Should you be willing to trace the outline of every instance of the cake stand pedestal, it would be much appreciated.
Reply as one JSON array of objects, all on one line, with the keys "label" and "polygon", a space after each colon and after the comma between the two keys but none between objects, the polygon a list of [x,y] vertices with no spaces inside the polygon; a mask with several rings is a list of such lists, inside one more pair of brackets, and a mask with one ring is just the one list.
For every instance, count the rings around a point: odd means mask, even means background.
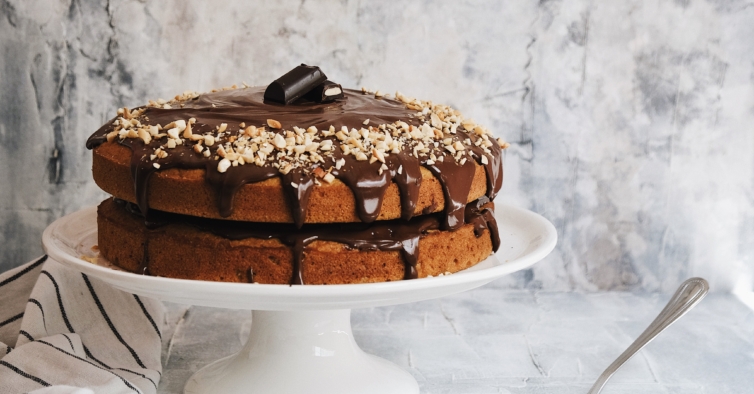
[{"label": "cake stand pedestal", "polygon": [[418,385],[411,375],[390,362],[363,352],[354,341],[350,323],[350,310],[335,310],[331,311],[252,311],[252,326],[248,341],[240,352],[206,366],[192,376],[186,384],[185,393],[349,393],[419,393]]},{"label": "cake stand pedestal", "polygon": [[495,255],[468,269],[451,275],[405,281],[363,284],[315,286],[294,286],[196,281],[138,275],[120,270],[99,257],[96,265],[83,260],[81,256],[96,257],[91,247],[97,244],[96,208],[87,208],[59,219],[51,224],[43,233],[43,246],[51,258],[69,267],[106,282],[123,291],[177,303],[224,308],[252,310],[252,326],[248,341],[240,352],[215,362],[201,369],[190,378],[185,387],[185,394],[223,393],[228,394],[255,393],[297,394],[314,393],[414,394],[419,392],[418,384],[410,374],[390,362],[363,352],[353,338],[350,322],[350,309],[401,304],[437,298],[476,288],[505,275],[527,268],[549,254],[556,244],[557,234],[551,223],[535,213],[499,203],[496,212],[501,241],[501,248]]}]

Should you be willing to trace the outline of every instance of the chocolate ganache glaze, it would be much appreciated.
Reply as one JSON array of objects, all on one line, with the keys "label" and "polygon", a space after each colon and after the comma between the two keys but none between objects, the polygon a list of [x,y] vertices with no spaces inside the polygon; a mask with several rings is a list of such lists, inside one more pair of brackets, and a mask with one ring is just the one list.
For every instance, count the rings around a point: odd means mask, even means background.
[{"label": "chocolate ganache glaze", "polygon": [[[161,227],[171,224],[181,224],[191,226],[230,240],[240,240],[248,238],[267,239],[277,239],[293,249],[293,268],[290,284],[304,284],[302,272],[306,246],[317,240],[337,242],[361,251],[400,251],[404,264],[404,279],[414,279],[419,276],[416,268],[419,252],[419,239],[430,232],[441,229],[442,218],[440,214],[423,215],[407,221],[398,220],[380,221],[375,223],[321,224],[307,224],[298,229],[290,224],[278,223],[260,223],[217,220],[170,213],[159,211],[154,211],[145,222],[148,231],[160,231]],[[485,230],[489,230],[494,252],[498,250],[500,241],[493,210],[488,206],[489,200],[484,197],[465,206],[463,212],[466,223],[473,224],[476,238],[482,236]],[[142,261],[138,272],[148,274],[149,270],[148,239],[151,237],[146,237]],[[116,203],[132,214],[143,217],[137,205],[115,198]]]},{"label": "chocolate ganache glaze", "polygon": [[[319,103],[302,99],[286,105],[263,101],[264,88],[247,87],[229,89],[202,94],[186,93],[169,102],[150,102],[149,106],[119,110],[119,115],[97,130],[87,141],[89,150],[109,141],[129,147],[132,151],[131,168],[138,208],[149,217],[147,184],[153,172],[173,168],[190,169],[205,168],[205,181],[215,190],[220,215],[227,218],[233,211],[233,197],[241,186],[279,176],[290,204],[295,227],[302,228],[312,187],[334,177],[349,186],[355,197],[358,217],[366,224],[375,221],[380,212],[384,195],[391,181],[396,183],[400,192],[401,218],[408,221],[413,216],[422,179],[420,165],[428,168],[440,182],[446,202],[439,227],[444,230],[456,230],[468,220],[465,209],[475,169],[471,159],[485,166],[487,181],[487,197],[493,200],[502,185],[502,143],[491,143],[487,130],[461,119],[458,111],[401,96],[396,100],[346,89],[343,99],[327,103]],[[265,138],[270,142],[251,143],[253,137]]]}]

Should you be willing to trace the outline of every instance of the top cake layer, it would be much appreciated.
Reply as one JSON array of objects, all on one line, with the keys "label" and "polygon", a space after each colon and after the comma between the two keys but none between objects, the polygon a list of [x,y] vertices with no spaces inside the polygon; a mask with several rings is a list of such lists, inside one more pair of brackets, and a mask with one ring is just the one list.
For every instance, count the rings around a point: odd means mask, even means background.
[{"label": "top cake layer", "polygon": [[[445,106],[408,98],[397,93],[395,101],[377,93],[346,90],[343,99],[328,103],[316,103],[302,98],[292,104],[284,105],[264,101],[262,88],[234,87],[203,94],[187,92],[167,102],[161,100],[132,110],[125,108],[118,110],[118,115],[90,137],[86,147],[95,148],[95,173],[98,151],[109,152],[110,163],[117,163],[117,149],[104,147],[118,144],[129,148],[131,153],[129,171],[134,192],[130,197],[146,213],[150,205],[150,186],[164,177],[151,175],[187,170],[196,179],[196,172],[203,172],[204,183],[214,194],[215,208],[193,213],[202,216],[235,219],[262,218],[255,221],[291,221],[300,226],[305,222],[335,222],[356,216],[362,222],[395,218],[382,212],[386,192],[397,187],[400,199],[399,216],[406,220],[420,212],[445,209],[444,229],[455,229],[462,225],[465,204],[481,196],[471,190],[477,173],[485,172],[487,198],[493,199],[502,185],[502,141],[494,141],[487,129],[463,118],[459,112]],[[260,210],[253,204],[233,204],[236,194],[260,184],[280,188],[287,202],[288,215],[247,215],[233,211],[247,209]],[[345,186],[353,193],[355,215],[332,215],[333,220],[325,213],[312,215],[308,210],[313,190],[322,199],[327,200],[328,189],[337,198]],[[439,182],[442,192],[442,204],[418,209],[423,181]],[[159,209],[182,214],[188,211],[177,203],[174,210],[162,203]],[[113,193],[117,186],[100,181],[95,174],[95,180],[106,191]]]}]

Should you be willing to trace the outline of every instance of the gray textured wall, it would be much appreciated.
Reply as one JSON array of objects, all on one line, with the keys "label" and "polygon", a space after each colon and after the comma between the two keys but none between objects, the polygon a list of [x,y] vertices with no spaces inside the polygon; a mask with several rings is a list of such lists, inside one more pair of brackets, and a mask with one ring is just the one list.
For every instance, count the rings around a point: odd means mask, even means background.
[{"label": "gray textured wall", "polygon": [[0,165],[4,167],[0,180],[0,272],[40,253],[40,232],[54,219],[105,198],[90,179],[91,159],[83,141],[120,106],[135,106],[150,98],[170,97],[189,88],[200,91],[236,83],[265,84],[300,62],[320,65],[330,78],[352,87],[368,86],[452,104],[513,143],[505,157],[506,177],[502,199],[535,210],[552,220],[562,237],[556,252],[530,270],[499,281],[498,286],[585,290],[620,289],[671,290],[684,276],[705,275],[716,290],[751,289],[754,270],[754,132],[754,3],[735,0],[620,1],[418,1],[398,2],[320,1],[246,2],[172,1],[0,0]]}]

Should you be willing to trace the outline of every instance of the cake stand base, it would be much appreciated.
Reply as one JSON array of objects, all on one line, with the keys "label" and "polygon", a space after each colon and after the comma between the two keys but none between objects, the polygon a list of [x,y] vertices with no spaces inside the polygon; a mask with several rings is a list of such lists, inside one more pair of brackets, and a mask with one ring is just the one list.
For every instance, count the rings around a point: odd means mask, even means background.
[{"label": "cake stand base", "polygon": [[97,257],[94,251],[98,241],[96,208],[87,208],[59,219],[48,226],[42,237],[45,250],[52,259],[127,292],[177,303],[211,307],[254,310],[249,340],[239,353],[211,364],[194,374],[184,388],[186,394],[213,393],[231,394],[250,393],[298,394],[315,393],[377,393],[406,394],[419,392],[417,383],[410,374],[387,361],[364,353],[353,340],[350,321],[350,309],[395,305],[438,298],[476,288],[503,276],[529,267],[546,256],[555,246],[558,237],[554,226],[541,216],[526,210],[501,204],[496,209],[501,246],[495,255],[465,270],[450,275],[402,281],[318,286],[298,286],[218,282],[156,277],[125,272],[112,265],[100,256],[94,265],[80,257]]},{"label": "cake stand base", "polygon": [[386,360],[367,354],[360,349],[353,338],[350,320],[350,309],[321,311],[253,311],[250,335],[242,350],[236,354],[217,361],[201,369],[190,378],[185,387],[184,394],[200,394],[219,393],[232,394],[251,393],[304,394],[308,393],[351,394],[361,393],[368,394],[418,394],[419,390],[416,380],[407,372]]}]

